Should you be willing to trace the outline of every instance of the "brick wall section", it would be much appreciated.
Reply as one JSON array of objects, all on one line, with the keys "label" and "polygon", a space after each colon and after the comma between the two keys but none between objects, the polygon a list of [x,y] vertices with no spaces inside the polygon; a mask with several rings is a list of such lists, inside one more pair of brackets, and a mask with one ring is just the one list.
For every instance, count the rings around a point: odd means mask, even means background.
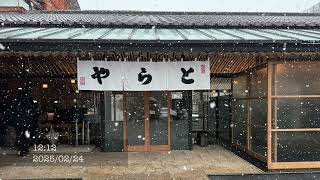
[{"label": "brick wall section", "polygon": [[65,0],[45,0],[45,9],[48,10],[65,10],[67,7],[66,8],[66,4]]},{"label": "brick wall section", "polygon": [[24,12],[27,10],[21,7],[0,7],[0,12]]}]

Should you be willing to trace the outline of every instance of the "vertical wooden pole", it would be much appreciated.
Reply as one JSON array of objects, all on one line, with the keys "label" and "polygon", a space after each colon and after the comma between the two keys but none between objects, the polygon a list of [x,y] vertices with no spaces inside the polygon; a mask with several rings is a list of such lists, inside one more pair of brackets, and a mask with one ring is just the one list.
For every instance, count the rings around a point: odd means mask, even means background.
[{"label": "vertical wooden pole", "polygon": [[76,133],[75,131],[76,136],[75,139],[76,143],[75,141],[75,146],[78,146],[79,145],[78,141],[80,140],[78,140],[79,136],[78,138],[79,132],[77,131],[79,131],[78,127],[79,129],[78,124],[78,120],[77,118],[75,122],[75,126],[76,130],[75,128]]},{"label": "vertical wooden pole", "polygon": [[86,122],[82,121],[82,133],[81,131],[82,135],[81,138],[82,136],[82,140],[81,144],[84,145],[85,143],[84,144],[85,136],[85,123]]},{"label": "vertical wooden pole", "polygon": [[247,77],[247,89],[248,93],[247,97],[248,99],[246,99],[247,109],[246,127],[247,133],[246,132],[247,142],[247,149],[250,150],[251,150],[251,141],[252,143],[251,136],[251,112],[250,107],[251,103],[250,102],[250,98],[249,99],[248,97],[250,97],[251,94],[250,85],[251,81],[250,74],[248,74]]},{"label": "vertical wooden pole", "polygon": [[[214,101],[215,103],[215,120],[216,118],[215,123],[216,123],[215,130],[215,135],[216,141],[215,141],[218,145],[220,132],[219,130],[220,126],[219,128],[220,122],[219,113],[218,108],[219,110],[219,100],[220,92],[217,90],[214,91],[218,94],[217,95]],[[230,107],[230,104],[229,105]],[[230,124],[231,126],[231,123]]]},{"label": "vertical wooden pole", "polygon": [[[273,135],[270,135],[274,137],[273,140],[272,146],[273,148],[273,154],[274,162],[277,162],[277,156],[278,158],[277,151],[278,144],[277,142],[277,138],[278,132],[274,132],[272,130],[273,129],[276,127],[277,127],[277,108],[278,106],[277,99],[272,98],[271,100],[273,101],[272,109],[274,110],[272,115],[274,118],[273,117],[273,122],[271,122],[271,133],[272,131],[273,133]],[[274,123],[274,127],[273,126]],[[276,82],[276,79],[275,80]]]},{"label": "vertical wooden pole", "polygon": [[234,100],[233,89],[233,85],[234,79],[232,76],[231,81],[231,89],[230,104],[231,108],[230,106],[231,116],[230,125],[232,125],[231,128],[230,139],[231,137],[231,145],[233,145],[235,143],[234,138],[234,124],[235,126],[234,119],[234,115],[235,111],[234,104],[233,98]]},{"label": "vertical wooden pole", "polygon": [[[277,99],[273,98],[273,96],[277,95],[276,90],[276,85],[273,85],[271,89],[272,89],[271,92],[274,91],[272,95],[271,93],[271,104],[273,101],[272,107],[273,111],[271,111],[271,113],[273,112],[271,120],[273,119],[273,122],[271,122],[271,134],[273,129],[277,127],[277,119],[278,121],[277,114],[277,109],[278,105],[277,103]],[[277,138],[278,132],[272,132],[274,133],[270,135],[273,137],[273,142],[271,144],[271,145],[273,152],[273,157],[274,162],[277,162],[277,156],[278,158],[277,151],[278,146],[277,143]],[[273,82],[277,82],[276,73],[277,65],[275,64],[273,64],[272,80]],[[273,126],[274,123],[274,128]],[[272,141],[272,138],[271,140]]]},{"label": "vertical wooden pole", "polygon": [[268,68],[267,66],[268,72],[268,85],[267,87],[268,91],[267,95],[268,97],[267,101],[268,105],[267,120],[267,163],[268,169],[270,169],[272,161],[272,147],[271,143],[272,137],[271,131],[272,121],[272,98],[271,100],[272,94],[272,81],[273,69],[272,71],[273,65],[269,63],[268,64]]},{"label": "vertical wooden pole", "polygon": [[144,117],[145,133],[145,142],[144,147],[145,151],[151,151],[150,140],[150,127],[149,110],[150,112],[149,107],[149,102],[150,104],[149,100],[150,92],[145,91],[144,94]]},{"label": "vertical wooden pole", "polygon": [[128,151],[127,144],[126,145],[127,138],[127,134],[126,136],[127,130],[127,112],[126,114],[127,108],[127,93],[125,92],[123,92],[123,146],[124,150],[123,148],[124,151]]},{"label": "vertical wooden pole", "polygon": [[90,145],[90,121],[87,121],[87,145]]},{"label": "vertical wooden pole", "polygon": [[169,151],[171,148],[171,128],[170,124],[171,120],[171,109],[172,103],[171,105],[171,100],[172,96],[171,98],[171,93],[170,91],[166,91],[167,96],[168,112],[168,141]]},{"label": "vertical wooden pole", "polygon": [[[232,113],[233,115],[232,104],[232,100],[233,96],[232,94],[233,92],[232,87],[233,85],[231,84],[231,89],[229,92],[228,102],[229,106],[229,111],[230,115],[228,119],[229,123],[229,126],[231,126],[233,124]],[[233,131],[233,127],[230,128],[230,129],[228,134],[229,138],[229,142],[227,142],[231,144],[229,145],[232,145],[233,134],[232,129]],[[231,83],[234,82],[231,79]]]}]

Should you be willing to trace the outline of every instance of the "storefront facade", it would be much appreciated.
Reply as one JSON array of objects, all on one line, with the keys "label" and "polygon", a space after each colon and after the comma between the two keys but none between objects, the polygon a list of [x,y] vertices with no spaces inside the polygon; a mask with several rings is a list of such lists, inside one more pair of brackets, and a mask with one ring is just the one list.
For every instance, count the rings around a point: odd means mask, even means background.
[{"label": "storefront facade", "polygon": [[[180,13],[163,13],[149,12],[142,14],[135,12],[106,12],[79,14],[75,12],[67,14],[47,12],[47,14],[0,14],[5,26],[0,29],[1,52],[1,86],[5,97],[4,102],[9,105],[22,86],[28,86],[32,95],[41,105],[42,111],[47,115],[42,125],[45,133],[58,131],[66,137],[60,142],[72,144],[90,144],[99,146],[104,152],[192,150],[193,143],[205,135],[210,144],[219,144],[238,149],[267,164],[269,169],[319,168],[317,135],[318,131],[318,76],[319,42],[320,36],[318,16],[301,14],[268,14]],[[208,75],[199,79],[201,83],[211,83],[207,89],[199,86],[185,88],[175,83],[167,83],[172,76],[159,67],[166,63],[168,69],[188,63],[192,64],[196,62],[209,62]],[[87,71],[97,85],[86,88],[81,87],[89,83],[80,72],[79,63],[84,61],[96,63],[118,63],[114,69],[119,70],[126,66],[123,74],[108,82],[104,79],[99,82],[91,66]],[[137,67],[143,71],[142,76],[147,74],[140,68],[144,64],[158,64],[159,83],[148,88],[138,87],[131,78],[139,80],[138,71],[136,75],[128,74]],[[68,122],[68,114],[83,111],[83,120],[78,119]],[[56,125],[48,118],[50,113],[59,114]],[[36,22],[47,18],[48,22],[40,25]],[[127,16],[132,17],[132,21],[118,23],[125,20]],[[269,22],[268,18],[278,19],[277,23]],[[303,24],[306,19],[315,24],[311,25]],[[205,23],[199,22],[199,18],[204,19]],[[108,69],[111,78],[113,70]],[[218,21],[223,17],[229,20]],[[50,22],[49,16],[55,19]],[[101,15],[106,19],[98,19]],[[100,88],[99,83],[105,85]]]}]

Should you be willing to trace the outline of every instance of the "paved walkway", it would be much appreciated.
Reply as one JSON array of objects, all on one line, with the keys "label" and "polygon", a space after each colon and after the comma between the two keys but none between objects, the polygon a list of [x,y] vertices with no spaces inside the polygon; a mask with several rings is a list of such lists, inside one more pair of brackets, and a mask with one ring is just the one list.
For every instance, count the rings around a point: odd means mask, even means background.
[{"label": "paved walkway", "polygon": [[32,162],[34,157],[32,155],[23,159],[18,159],[16,155],[0,155],[0,178],[42,178],[46,177],[55,178],[73,178],[82,177],[86,180],[113,179],[201,179],[207,179],[207,174],[216,174],[239,173],[243,174],[250,173],[263,173],[262,171],[249,163],[223,148],[219,146],[211,146],[204,148],[195,146],[193,151],[150,152],[110,153],[102,153],[97,150],[90,153],[86,153],[76,154],[83,157],[84,163],[59,164],[59,163],[43,165],[44,164]]}]

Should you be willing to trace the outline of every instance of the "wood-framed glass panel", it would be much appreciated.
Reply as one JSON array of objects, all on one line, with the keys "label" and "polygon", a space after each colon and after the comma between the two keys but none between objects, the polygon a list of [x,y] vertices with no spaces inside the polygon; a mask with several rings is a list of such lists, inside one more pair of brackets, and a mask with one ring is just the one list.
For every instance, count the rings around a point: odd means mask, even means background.
[{"label": "wood-framed glass panel", "polygon": [[267,157],[267,109],[267,100],[266,98],[263,98],[259,99],[250,99],[249,101],[250,107],[249,105],[250,117],[250,125],[249,123],[250,129],[250,139],[251,147],[250,145],[251,150],[265,157]]},{"label": "wood-framed glass panel", "polygon": [[144,94],[144,92],[126,92],[125,95],[125,105],[124,109],[125,109],[124,113],[125,121],[124,125],[124,129],[125,135],[124,133],[125,150],[130,151],[146,151],[146,124],[145,120],[146,116],[145,109],[145,104],[146,100]]},{"label": "wood-framed glass panel", "polygon": [[226,146],[230,146],[231,138],[231,128],[230,130],[231,124],[231,92],[230,90],[226,90],[224,91],[220,91],[218,92],[218,96],[216,102],[218,126],[217,128],[218,138],[222,144]]},{"label": "wood-framed glass panel", "polygon": [[319,85],[320,71],[319,73],[320,62],[316,61],[310,62],[304,61],[296,62],[269,62],[268,69],[269,76],[268,80],[270,96],[268,96],[268,168],[271,169],[285,169],[308,168],[320,168],[320,154],[319,145],[320,125],[319,120],[320,96]]},{"label": "wood-framed glass panel", "polygon": [[170,93],[166,91],[153,91],[151,92],[147,92],[148,102],[148,119],[146,119],[147,123],[147,130],[148,134],[147,135],[149,139],[148,142],[150,143],[146,145],[149,146],[148,150],[151,151],[169,151],[170,149],[170,124],[171,106]]},{"label": "wood-framed glass panel", "polygon": [[113,92],[111,95],[111,121],[118,122],[123,122],[124,116],[123,111],[124,113],[124,107],[123,103],[124,99],[124,96],[122,92]]},{"label": "wood-framed glass panel", "polygon": [[240,76],[233,78],[232,85],[233,96],[232,105],[232,136],[234,145],[241,148],[249,154],[262,161],[267,162],[267,83],[267,79],[268,75],[266,67],[262,67],[258,69],[254,69],[240,75]]},{"label": "wood-framed glass panel", "polygon": [[289,62],[273,64],[273,73],[272,84],[272,96],[282,96],[313,95],[319,95],[320,80],[320,62],[318,61],[298,62]]},{"label": "wood-framed glass panel", "polygon": [[247,100],[237,100],[233,102],[233,113],[236,114],[237,117],[233,119],[233,138],[234,138],[233,142],[238,145],[245,147],[247,146],[247,113],[248,111]]},{"label": "wood-framed glass panel", "polygon": [[170,142],[174,143],[170,143],[172,151],[173,150],[181,150],[192,149],[192,144],[190,134],[192,126],[191,122],[192,106],[192,92],[190,91],[174,91],[169,93],[170,105],[171,109],[170,110]]},{"label": "wood-framed glass panel", "polygon": [[[319,141],[320,137],[320,131],[277,131],[272,133],[272,141],[277,143],[273,145],[276,146],[272,152],[272,161],[275,162],[313,162],[320,161],[320,153],[319,149],[320,143]],[[277,138],[276,140],[273,138]]]},{"label": "wood-framed glass panel", "polygon": [[157,91],[152,92],[124,92],[124,135],[124,147],[125,151],[165,151],[170,150],[170,114],[171,106],[169,92]]}]

